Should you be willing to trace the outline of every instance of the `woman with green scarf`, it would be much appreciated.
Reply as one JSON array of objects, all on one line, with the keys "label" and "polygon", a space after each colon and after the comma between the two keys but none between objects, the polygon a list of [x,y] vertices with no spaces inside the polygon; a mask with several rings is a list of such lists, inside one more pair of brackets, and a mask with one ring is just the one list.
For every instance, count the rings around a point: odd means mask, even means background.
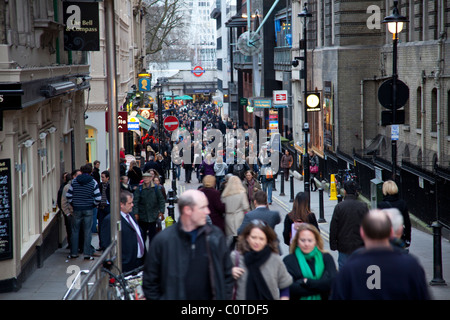
[{"label": "woman with green scarf", "polygon": [[291,300],[324,300],[328,299],[332,283],[337,274],[336,265],[332,256],[328,253],[323,252],[323,241],[316,227],[307,223],[303,223],[298,226],[297,232],[290,245],[290,254],[284,258],[284,262],[288,271],[293,278],[294,282],[289,288]]}]

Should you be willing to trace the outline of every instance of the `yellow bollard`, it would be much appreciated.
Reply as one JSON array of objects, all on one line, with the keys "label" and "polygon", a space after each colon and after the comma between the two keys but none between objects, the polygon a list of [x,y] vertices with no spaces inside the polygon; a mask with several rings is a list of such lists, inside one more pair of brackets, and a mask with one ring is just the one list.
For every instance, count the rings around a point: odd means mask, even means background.
[{"label": "yellow bollard", "polygon": [[166,228],[172,226],[174,222],[173,218],[170,216],[169,216],[165,218],[165,226]]},{"label": "yellow bollard", "polygon": [[333,174],[331,174],[330,177],[330,196],[329,200],[337,200],[337,192],[335,179],[335,175]]}]

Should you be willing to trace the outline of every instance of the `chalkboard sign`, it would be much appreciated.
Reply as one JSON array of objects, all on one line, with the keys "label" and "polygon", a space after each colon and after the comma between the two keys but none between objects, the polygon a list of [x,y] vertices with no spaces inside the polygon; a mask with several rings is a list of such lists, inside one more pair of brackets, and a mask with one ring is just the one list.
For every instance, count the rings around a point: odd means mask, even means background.
[{"label": "chalkboard sign", "polygon": [[1,159],[0,162],[0,260],[11,259],[13,256],[13,249],[12,245],[13,241],[12,232],[12,211],[11,178],[11,163],[10,159]]}]

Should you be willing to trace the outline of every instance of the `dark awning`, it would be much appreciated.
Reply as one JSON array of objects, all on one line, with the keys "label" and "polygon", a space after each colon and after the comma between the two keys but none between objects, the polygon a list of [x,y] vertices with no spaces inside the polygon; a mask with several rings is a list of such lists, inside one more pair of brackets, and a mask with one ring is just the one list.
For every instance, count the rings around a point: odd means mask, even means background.
[{"label": "dark awning", "polygon": [[236,16],[236,15],[232,17],[225,23],[226,28],[227,27],[246,27],[247,25],[247,19],[240,16]]}]

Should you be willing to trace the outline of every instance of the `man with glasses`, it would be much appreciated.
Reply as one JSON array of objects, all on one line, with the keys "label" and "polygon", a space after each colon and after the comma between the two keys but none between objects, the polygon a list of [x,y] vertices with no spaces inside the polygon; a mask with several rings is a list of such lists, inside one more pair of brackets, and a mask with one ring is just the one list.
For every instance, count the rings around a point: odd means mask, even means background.
[{"label": "man with glasses", "polygon": [[162,231],[153,239],[144,265],[143,286],[144,293],[147,299],[152,300],[166,299],[175,300],[208,300],[215,299],[220,300],[231,299],[233,280],[231,273],[232,264],[227,247],[224,233],[217,227],[207,223],[207,216],[210,212],[208,208],[208,201],[203,192],[191,188],[179,196],[178,203],[180,215],[178,222]]}]

